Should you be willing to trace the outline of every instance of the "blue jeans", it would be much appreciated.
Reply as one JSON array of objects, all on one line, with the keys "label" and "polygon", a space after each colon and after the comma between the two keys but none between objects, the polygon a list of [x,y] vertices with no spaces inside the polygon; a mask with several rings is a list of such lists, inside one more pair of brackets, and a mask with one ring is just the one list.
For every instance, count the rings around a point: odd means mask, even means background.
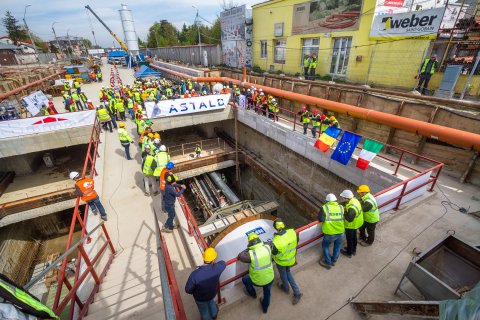
[{"label": "blue jeans", "polygon": [[134,113],[133,108],[128,108],[128,110],[132,120],[134,120]]},{"label": "blue jeans", "polygon": [[201,316],[201,320],[212,320],[212,319],[217,317],[218,313],[218,308],[215,302],[215,298],[211,300],[207,301],[199,301],[195,300],[196,303]]},{"label": "blue jeans", "polygon": [[91,210],[94,210],[94,212],[97,208],[99,212],[102,217],[106,217],[106,213],[104,208],[98,196],[92,200],[87,202]]},{"label": "blue jeans", "polygon": [[[271,293],[271,289],[273,282],[273,281],[268,284],[261,286],[263,289],[263,297],[262,308],[265,314],[267,311],[270,303]],[[256,286],[252,281],[249,275],[248,274],[243,277],[242,276],[242,281],[249,295],[256,298],[256,292],[254,288],[253,289],[254,284]]]},{"label": "blue jeans", "polygon": [[165,223],[165,227],[172,230],[173,228],[173,223],[176,213],[175,214],[175,209],[174,207],[166,206],[165,209],[167,213],[168,217]]},{"label": "blue jeans", "polygon": [[[325,263],[330,266],[337,261],[337,260],[339,256],[344,234],[342,233],[343,234],[331,235],[324,235],[323,238],[322,244],[324,259]],[[333,248],[333,255],[330,255],[330,250],[329,248],[332,243],[332,241],[334,245]]]},{"label": "blue jeans", "polygon": [[289,290],[288,283],[291,286],[294,293],[294,296],[297,296],[301,293],[299,288],[294,279],[293,276],[290,271],[290,267],[281,266],[277,265],[277,268],[279,272],[282,283],[282,286],[285,291]]},{"label": "blue jeans", "polygon": [[126,142],[128,143],[121,143],[125,150],[125,152],[127,160],[131,160],[130,151],[129,153],[130,143]]}]

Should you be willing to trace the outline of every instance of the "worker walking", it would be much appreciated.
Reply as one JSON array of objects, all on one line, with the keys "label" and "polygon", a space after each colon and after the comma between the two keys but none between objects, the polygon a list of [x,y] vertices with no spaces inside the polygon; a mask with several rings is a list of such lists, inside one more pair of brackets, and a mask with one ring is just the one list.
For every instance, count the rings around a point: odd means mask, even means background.
[{"label": "worker walking", "polygon": [[291,285],[293,292],[293,297],[292,304],[295,305],[299,302],[303,294],[302,294],[291,273],[290,268],[296,264],[296,249],[298,242],[298,235],[293,228],[285,229],[285,223],[280,219],[276,219],[273,224],[274,228],[278,232],[274,234],[272,242],[272,250],[273,260],[275,261],[281,280],[278,284],[281,290],[288,294]]},{"label": "worker walking", "polygon": [[70,96],[71,92],[71,86],[69,81],[67,79],[64,83],[64,91],[68,93]]},{"label": "worker walking", "polygon": [[314,110],[312,116],[311,115],[312,128],[311,130],[313,138],[316,138],[316,134],[320,126],[321,121],[321,117],[318,110]]},{"label": "worker walking", "polygon": [[222,260],[215,263],[215,259],[217,258],[217,254],[214,248],[207,248],[203,254],[204,265],[200,266],[190,274],[185,286],[185,292],[188,294],[192,294],[201,316],[201,320],[209,320],[216,319],[218,315],[218,308],[215,302],[215,297],[217,293],[217,288],[219,283],[219,279],[226,266],[226,262]]},{"label": "worker walking", "polygon": [[132,137],[130,136],[125,128],[125,123],[123,122],[119,122],[119,128],[117,132],[120,140],[121,145],[124,147],[127,160],[131,160],[130,153],[129,151],[130,145],[133,141]]},{"label": "worker walking", "polygon": [[101,202],[97,193],[94,189],[94,180],[90,178],[82,178],[79,172],[73,171],[69,175],[70,179],[75,180],[75,194],[77,197],[80,196],[82,201],[86,202],[95,215],[99,213],[102,220],[107,221],[107,216],[104,208]]},{"label": "worker walking", "polygon": [[377,203],[375,198],[370,192],[370,188],[366,185],[360,185],[357,191],[361,197],[361,203],[363,214],[364,222],[360,229],[360,244],[363,246],[371,246],[375,239],[375,233],[376,225],[379,220],[379,212]]},{"label": "worker walking", "polygon": [[301,121],[303,125],[303,134],[305,135],[307,134],[308,126],[310,122],[310,114],[306,106],[303,106],[301,109]]},{"label": "worker walking", "polygon": [[170,160],[170,156],[167,150],[165,145],[161,145],[158,152],[154,155],[155,157],[156,162],[157,166],[154,171],[154,177],[159,179],[162,171]]},{"label": "worker walking", "polygon": [[309,73],[309,80],[315,80],[315,73],[317,65],[317,58],[315,53],[313,53],[311,59],[310,58]]},{"label": "worker walking", "polygon": [[350,258],[356,255],[357,243],[357,230],[362,226],[364,222],[363,217],[363,213],[361,205],[358,199],[355,198],[353,192],[350,190],[344,190],[340,195],[344,200],[344,204],[345,212],[344,216],[345,220],[344,224],[345,226],[345,234],[347,245],[345,248],[341,249],[341,253],[346,256]]},{"label": "worker walking", "polygon": [[155,169],[157,165],[156,164],[155,158],[150,152],[150,145],[146,144],[145,147],[145,155],[143,159],[141,168],[144,175],[144,195],[149,197],[152,192],[154,196],[158,194],[158,189],[157,184],[153,175]]},{"label": "worker walking", "polygon": [[202,149],[198,143],[197,142],[195,149],[196,158],[200,158],[201,153]]},{"label": "worker walking", "polygon": [[[328,194],[326,197],[326,203],[322,206],[318,215],[318,219],[322,224],[322,231],[324,235],[322,240],[323,258],[319,259],[319,264],[328,269],[334,266],[339,256],[345,230],[344,223],[344,209],[337,201],[335,194]],[[333,242],[333,253],[330,255],[330,246]]]},{"label": "worker walking", "polygon": [[102,124],[103,129],[107,130],[107,126],[110,132],[113,132],[112,127],[111,117],[103,105],[97,107],[97,115],[99,120]]},{"label": "worker walking", "polygon": [[[425,94],[431,77],[434,73],[437,67],[437,58],[436,54],[432,54],[431,57],[424,60],[420,68],[420,73],[415,77],[419,80],[418,85],[416,90],[422,93],[423,94]],[[423,88],[421,89],[422,85],[423,83]]]},{"label": "worker walking", "polygon": [[242,281],[245,286],[245,290],[247,295],[253,298],[257,297],[256,291],[253,286],[262,287],[263,289],[263,298],[259,298],[263,313],[267,313],[270,304],[271,290],[274,278],[274,272],[272,264],[272,255],[270,247],[262,242],[255,232],[251,232],[247,235],[248,239],[248,248],[240,253],[238,254],[238,260],[245,263],[249,263],[249,273],[242,277]]},{"label": "worker walking", "polygon": [[103,80],[103,75],[99,67],[97,74],[97,78],[98,82],[102,82]]},{"label": "worker walking", "polygon": [[310,64],[311,60],[309,56],[309,53],[305,53],[304,60],[303,59],[304,74],[305,80],[308,80],[309,76],[309,72]]},{"label": "worker walking", "polygon": [[72,92],[71,97],[74,103],[77,107],[77,109],[83,111],[83,106],[80,100],[80,96],[76,93],[78,92]]},{"label": "worker walking", "polygon": [[117,110],[121,121],[125,121],[125,107],[123,99],[121,97],[117,97],[115,100],[115,106],[116,112]]},{"label": "worker walking", "polygon": [[176,216],[175,209],[175,204],[176,198],[181,196],[186,188],[185,184],[180,186],[180,191],[177,191],[173,185],[177,181],[173,175],[168,175],[166,179],[165,196],[164,194],[163,200],[165,203],[165,209],[167,213],[168,217],[162,230],[163,231],[169,233],[175,229],[179,226],[174,224],[175,214]]},{"label": "worker walking", "polygon": [[174,169],[174,163],[172,162],[168,162],[165,167],[166,168],[163,168],[160,174],[160,191],[162,195],[162,211],[166,212],[165,207],[165,203],[164,199],[166,186],[167,182],[167,177],[172,176],[174,180],[172,184],[172,186],[177,186],[176,181],[177,181],[177,177],[173,174],[172,169]]},{"label": "worker walking", "polygon": [[135,119],[134,114],[134,102],[133,97],[129,97],[128,99],[127,97],[127,108],[132,120],[134,120]]},{"label": "worker walking", "polygon": [[73,83],[73,87],[74,87],[78,95],[80,95],[81,90],[81,86],[80,83],[76,78]]}]

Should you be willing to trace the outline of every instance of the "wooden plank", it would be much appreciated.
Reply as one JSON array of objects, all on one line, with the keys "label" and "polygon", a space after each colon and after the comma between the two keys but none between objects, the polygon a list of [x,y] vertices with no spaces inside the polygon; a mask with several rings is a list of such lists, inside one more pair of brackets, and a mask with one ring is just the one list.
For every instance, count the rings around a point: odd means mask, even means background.
[{"label": "wooden plank", "polygon": [[351,302],[352,306],[359,312],[363,314],[380,314],[384,315],[386,314],[407,315],[425,318],[429,318],[434,319],[439,317],[439,301],[374,301],[372,302]]}]

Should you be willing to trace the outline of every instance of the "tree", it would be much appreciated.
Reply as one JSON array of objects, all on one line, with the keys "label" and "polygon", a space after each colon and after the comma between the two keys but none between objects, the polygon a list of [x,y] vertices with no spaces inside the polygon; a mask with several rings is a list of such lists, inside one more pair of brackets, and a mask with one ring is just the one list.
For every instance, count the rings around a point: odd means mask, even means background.
[{"label": "tree", "polygon": [[82,39],[81,42],[84,47],[88,49],[92,48],[92,44],[90,40],[88,39]]},{"label": "tree", "polygon": [[10,11],[6,11],[5,16],[2,20],[3,25],[7,31],[9,38],[14,42],[15,46],[19,41],[28,39],[28,35],[26,31],[18,24],[18,20],[12,15]]},{"label": "tree", "polygon": [[138,40],[137,38],[138,42],[139,48],[147,48],[146,42],[142,41],[138,36]]},{"label": "tree", "polygon": [[170,46],[174,46],[179,44],[179,33],[175,26],[166,20],[162,20],[159,22],[155,22],[153,26],[149,28],[149,33],[147,39],[147,44],[150,48],[159,46],[160,47]]}]

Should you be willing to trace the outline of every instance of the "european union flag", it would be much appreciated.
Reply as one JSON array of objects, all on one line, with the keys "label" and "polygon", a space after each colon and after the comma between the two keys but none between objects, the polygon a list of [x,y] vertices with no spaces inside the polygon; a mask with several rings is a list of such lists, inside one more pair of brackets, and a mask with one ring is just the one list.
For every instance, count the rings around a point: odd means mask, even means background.
[{"label": "european union flag", "polygon": [[339,162],[344,165],[347,165],[356,147],[361,140],[362,136],[356,134],[351,132],[345,131],[341,139],[333,153],[331,159],[335,160]]}]

